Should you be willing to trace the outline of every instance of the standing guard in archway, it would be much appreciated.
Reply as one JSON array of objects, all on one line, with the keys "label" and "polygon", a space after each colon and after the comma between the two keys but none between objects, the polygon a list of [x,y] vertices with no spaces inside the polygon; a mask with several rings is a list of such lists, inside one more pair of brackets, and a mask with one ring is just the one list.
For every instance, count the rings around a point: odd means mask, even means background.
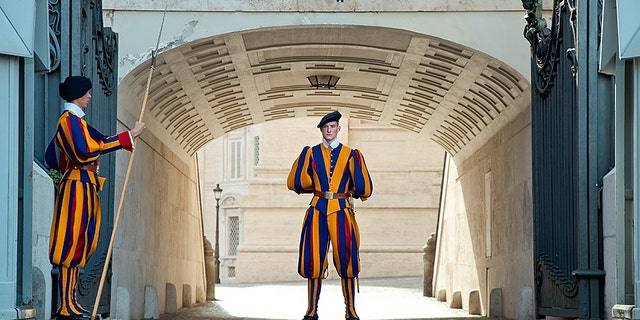
[{"label": "standing guard in archway", "polygon": [[81,306],[76,299],[76,286],[79,271],[96,250],[100,231],[101,213],[98,193],[104,180],[98,176],[98,160],[101,155],[121,149],[132,150],[134,138],[144,132],[145,124],[137,121],[133,129],[109,137],[105,136],[89,125],[83,118],[85,114],[84,109],[88,107],[91,97],[90,90],[92,86],[90,79],[82,76],[69,76],[59,86],[60,97],[65,100],[64,111],[58,120],[56,132],[46,151],[46,160],[48,166],[62,173],[55,199],[55,209],[51,227],[49,250],[49,260],[58,270],[58,286],[60,297],[60,305],[56,313],[57,320],[66,319],[81,319],[91,314]]},{"label": "standing guard in archway", "polygon": [[359,249],[359,231],[351,201],[354,197],[365,201],[372,194],[373,184],[363,157],[359,150],[350,148],[340,143],[337,137],[340,130],[339,121],[341,115],[337,110],[324,116],[318,124],[323,138],[321,143],[312,147],[305,146],[300,155],[295,161],[288,176],[287,185],[289,189],[298,193],[313,193],[313,197],[304,217],[299,248],[298,273],[308,281],[308,307],[303,320],[316,320],[318,316],[317,309],[322,280],[325,276],[328,265],[327,255],[330,243],[333,249],[333,261],[341,281],[345,305],[345,318],[349,320],[359,319],[355,309],[355,280],[360,272]]}]

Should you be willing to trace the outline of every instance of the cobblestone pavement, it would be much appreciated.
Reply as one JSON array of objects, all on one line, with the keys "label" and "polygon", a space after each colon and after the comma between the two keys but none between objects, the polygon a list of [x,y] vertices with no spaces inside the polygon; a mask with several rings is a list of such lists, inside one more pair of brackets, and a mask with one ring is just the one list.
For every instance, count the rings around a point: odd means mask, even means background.
[{"label": "cobblestone pavement", "polygon": [[[255,284],[216,284],[216,300],[181,309],[177,314],[162,314],[160,320],[177,320],[198,319],[219,320],[223,319],[252,320],[301,320],[306,307],[306,281],[302,279],[298,282]],[[382,278],[360,279],[360,292],[356,294],[356,308],[361,320],[420,319],[450,319],[473,320],[485,318],[469,315],[466,311],[459,309],[450,309],[447,304],[422,295],[422,277],[402,277],[398,278]],[[324,280],[318,310],[320,320],[344,320],[344,304],[339,280]]]}]

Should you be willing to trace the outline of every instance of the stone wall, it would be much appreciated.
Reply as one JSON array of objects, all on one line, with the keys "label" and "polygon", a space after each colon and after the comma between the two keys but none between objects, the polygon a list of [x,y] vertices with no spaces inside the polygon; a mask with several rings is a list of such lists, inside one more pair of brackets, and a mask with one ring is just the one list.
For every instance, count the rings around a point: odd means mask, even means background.
[{"label": "stone wall", "polygon": [[[170,6],[167,11],[159,46],[162,52],[202,38],[253,29],[297,25],[322,25],[326,24],[374,26],[393,28],[426,34],[455,42],[485,53],[508,64],[523,75],[526,79],[530,78],[529,44],[523,37],[521,32],[501,32],[505,30],[522,30],[525,24],[524,11],[519,1],[497,1],[499,5],[482,1],[463,1],[464,5],[458,6],[449,1],[447,6],[432,5],[432,1],[408,1],[424,4],[427,8],[415,8],[405,5],[407,1],[395,2],[384,0],[385,3],[401,4],[402,10],[376,5],[367,10],[300,10],[291,6],[276,10],[271,9],[275,6],[271,1],[216,2],[234,7],[232,11],[214,6],[202,5],[202,2],[172,2],[186,7]],[[125,5],[113,1],[103,1],[104,25],[119,33],[119,80],[124,79],[130,71],[151,57],[150,53],[155,46],[164,10],[164,1],[127,1]],[[253,10],[248,6],[241,5],[249,2],[256,5],[264,4],[270,6],[265,10]],[[295,1],[301,3],[316,3],[312,1]],[[342,5],[351,5],[352,1],[345,1]],[[331,0],[331,5],[336,5],[335,1]],[[192,7],[198,3],[198,8]]]},{"label": "stone wall", "polygon": [[[144,315],[170,313],[195,303],[205,301],[205,286],[204,253],[195,162],[185,163],[173,154],[148,132],[146,132],[137,140],[135,156],[113,249],[113,273],[111,317],[119,319],[143,319]],[[116,208],[117,208],[130,156],[129,152],[118,152],[117,157]],[[151,299],[149,292],[157,292],[157,310],[146,310],[145,299]],[[134,117],[120,110],[118,117],[125,123],[134,123]],[[121,124],[119,130],[126,130]]]},{"label": "stone wall", "polygon": [[[434,289],[436,296],[445,297],[448,303],[452,302],[454,295],[459,294],[462,299],[462,308],[470,310],[470,298],[478,290],[483,314],[516,318],[521,309],[531,308],[533,301],[521,301],[519,297],[522,289],[529,290],[534,287],[533,270],[533,239],[531,151],[531,126],[530,111],[525,111],[460,164],[450,161],[446,178],[445,202],[441,212],[434,277]],[[502,294],[493,294],[495,298],[502,297],[503,301],[490,301],[490,295],[501,290]],[[495,310],[489,310],[488,305],[494,306]]]},{"label": "stone wall", "polygon": [[[231,2],[217,1],[168,2],[143,0],[126,1],[116,0],[103,0],[103,8],[110,8],[132,10],[163,10],[167,4],[169,10],[184,11],[239,11],[252,12],[256,11],[263,12],[323,12],[327,11],[332,12],[348,11],[357,12],[382,12],[389,11],[393,12],[446,11],[450,12],[461,11],[482,11],[499,10],[503,11],[522,10],[522,3],[513,1],[504,0],[461,1],[435,0],[428,1],[418,0],[391,1],[385,0],[354,0],[346,1],[324,0],[313,1],[283,0],[258,1],[254,0],[240,0]],[[543,0],[546,9],[553,5],[553,0]]]},{"label": "stone wall", "polygon": [[52,266],[48,259],[49,255],[49,246],[51,223],[53,218],[55,197],[55,188],[52,180],[44,169],[34,162],[33,165],[33,211],[32,260],[33,306],[36,310],[36,316],[38,320],[46,319],[50,319],[52,307],[52,292],[55,287],[51,277]]}]

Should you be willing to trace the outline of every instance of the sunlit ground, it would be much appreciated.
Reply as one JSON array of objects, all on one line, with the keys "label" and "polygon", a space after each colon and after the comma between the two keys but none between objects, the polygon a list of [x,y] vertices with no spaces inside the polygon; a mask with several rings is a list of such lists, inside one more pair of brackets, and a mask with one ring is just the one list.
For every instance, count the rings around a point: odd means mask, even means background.
[{"label": "sunlit ground", "polygon": [[[458,309],[450,309],[447,303],[437,301],[433,298],[423,297],[422,277],[403,277],[401,278],[367,279],[360,279],[360,291],[356,296],[356,309],[361,319],[412,319],[472,317],[466,311]],[[302,319],[307,305],[306,280],[302,279],[298,282],[262,284],[216,284],[216,305],[223,309],[225,318],[293,319]],[[339,280],[324,280],[318,310],[319,319],[344,319],[344,304]]]}]

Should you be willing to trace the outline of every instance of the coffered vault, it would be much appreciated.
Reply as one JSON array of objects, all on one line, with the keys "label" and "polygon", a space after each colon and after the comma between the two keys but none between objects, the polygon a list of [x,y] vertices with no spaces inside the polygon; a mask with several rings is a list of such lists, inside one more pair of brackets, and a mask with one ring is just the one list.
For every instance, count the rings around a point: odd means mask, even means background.
[{"label": "coffered vault", "polygon": [[[144,121],[159,139],[190,156],[209,141],[235,129],[262,122],[295,117],[320,116],[331,110],[337,109],[350,118],[362,119],[394,125],[430,138],[455,157],[479,146],[529,105],[529,83],[523,76],[509,66],[483,53],[447,40],[403,30],[378,27],[343,25],[304,25],[300,26],[266,28],[212,36],[161,51],[158,56],[151,84]],[[119,86],[119,103],[132,115],[139,115],[151,61],[146,61],[127,74]],[[310,86],[307,76],[326,74],[340,77],[335,89],[317,89]]]}]

